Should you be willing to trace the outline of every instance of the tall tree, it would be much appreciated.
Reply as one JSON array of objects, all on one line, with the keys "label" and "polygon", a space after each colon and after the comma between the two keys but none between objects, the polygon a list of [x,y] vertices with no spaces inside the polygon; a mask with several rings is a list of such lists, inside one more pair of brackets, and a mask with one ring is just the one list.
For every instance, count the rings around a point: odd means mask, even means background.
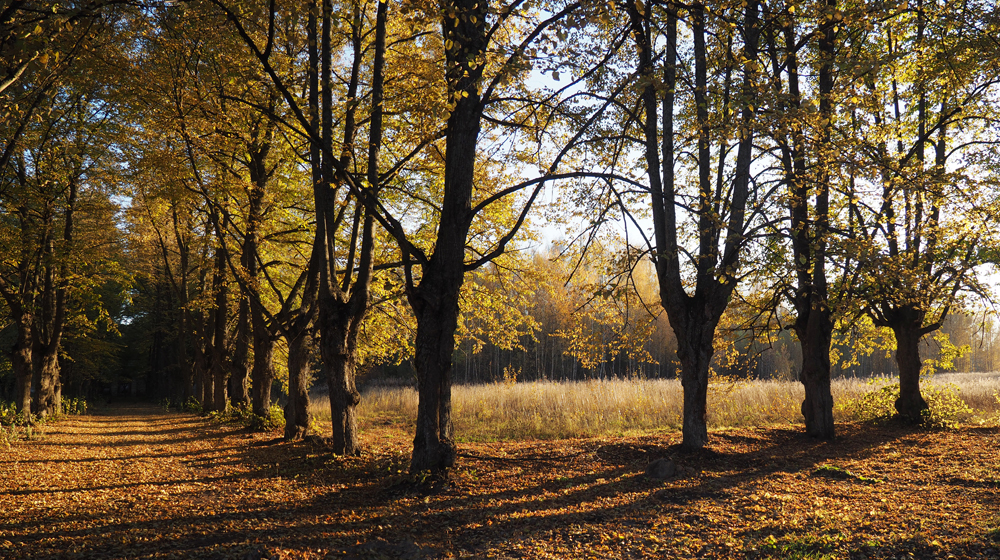
[{"label": "tall tree", "polygon": [[960,304],[963,293],[986,293],[975,271],[995,246],[989,191],[981,186],[995,171],[980,164],[991,157],[995,141],[984,126],[996,117],[990,99],[997,94],[1000,77],[995,40],[987,30],[996,13],[974,2],[955,5],[928,0],[917,0],[905,10],[891,12],[874,27],[870,41],[883,51],[877,67],[859,85],[857,94],[865,100],[855,121],[857,176],[863,177],[851,209],[859,224],[851,241],[865,271],[858,289],[865,311],[877,326],[889,327],[895,335],[901,394],[894,405],[902,418],[919,422],[927,405],[919,390],[921,363],[918,346],[922,337],[938,329],[954,307]]},{"label": "tall tree", "polygon": [[[683,445],[687,448],[702,448],[707,442],[707,390],[716,328],[740,277],[740,257],[754,213],[747,211],[747,202],[759,196],[750,190],[758,93],[756,74],[760,31],[758,2],[751,0],[741,10],[715,13],[699,2],[686,9],[672,3],[662,7],[638,3],[628,5],[630,31],[636,47],[636,74],[641,91],[641,108],[635,120],[641,123],[645,168],[648,175],[654,233],[652,250],[659,280],[661,301],[676,335],[684,394]],[[693,151],[694,193],[688,194],[677,184],[678,164],[684,165],[682,152]],[[688,146],[683,139],[678,143],[677,114],[686,108],[692,116],[688,125],[695,131]],[[697,229],[690,234],[697,247],[686,247],[680,236],[685,219],[678,211],[687,213]],[[736,154],[733,162],[725,128],[736,129]],[[692,44],[681,48],[680,22],[688,26]],[[722,117],[722,123],[711,119],[712,108]],[[689,269],[682,264],[681,255],[690,255]],[[734,74],[742,74],[742,83],[734,83]],[[713,141],[718,149],[713,163]]]}]

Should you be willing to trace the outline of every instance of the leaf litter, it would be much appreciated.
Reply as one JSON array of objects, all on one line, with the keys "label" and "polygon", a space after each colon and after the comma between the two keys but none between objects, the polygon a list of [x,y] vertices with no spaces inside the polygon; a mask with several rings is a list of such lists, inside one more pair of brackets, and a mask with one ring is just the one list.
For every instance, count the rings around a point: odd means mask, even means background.
[{"label": "leaf litter", "polygon": [[[459,443],[460,462],[445,481],[406,474],[411,436],[403,423],[376,426],[361,435],[365,451],[358,457],[338,457],[311,442],[283,443],[275,433],[254,433],[189,415],[163,412],[153,407],[129,406],[68,418],[46,426],[44,436],[0,450],[0,558],[233,558],[241,560],[351,558],[1000,558],[1000,428],[974,427],[935,431],[892,424],[841,424],[832,443],[807,438],[796,425],[712,431],[708,448],[693,453],[680,450],[678,433],[540,441]],[[663,456],[677,463],[676,475],[664,481],[645,476],[646,465]]]}]

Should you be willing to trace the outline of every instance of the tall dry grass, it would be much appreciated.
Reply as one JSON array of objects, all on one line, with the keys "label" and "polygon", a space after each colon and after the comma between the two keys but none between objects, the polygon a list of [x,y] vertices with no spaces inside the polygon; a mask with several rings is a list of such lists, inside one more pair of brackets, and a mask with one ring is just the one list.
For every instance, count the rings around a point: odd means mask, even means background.
[{"label": "tall dry grass", "polygon": [[[680,428],[683,402],[681,384],[676,380],[615,380],[560,382],[547,381],[454,386],[453,391],[453,419],[458,438],[474,440],[520,439],[532,438],[549,439],[619,434],[640,431],[676,430]],[[800,382],[753,380],[710,384],[708,423],[711,428],[755,426],[801,422],[800,406],[804,395]],[[414,425],[417,408],[417,392],[409,387],[374,387],[364,391],[359,410],[361,428],[390,423]],[[987,374],[940,374],[927,380],[927,384],[956,384],[964,401],[975,411],[971,421],[1000,421],[1000,403],[995,395],[1000,389],[1000,373]],[[834,380],[832,386],[836,406],[835,417],[838,421],[854,420],[849,403],[880,386],[865,379],[848,378]],[[313,401],[310,411],[322,425],[330,420],[329,400],[324,397]]]}]

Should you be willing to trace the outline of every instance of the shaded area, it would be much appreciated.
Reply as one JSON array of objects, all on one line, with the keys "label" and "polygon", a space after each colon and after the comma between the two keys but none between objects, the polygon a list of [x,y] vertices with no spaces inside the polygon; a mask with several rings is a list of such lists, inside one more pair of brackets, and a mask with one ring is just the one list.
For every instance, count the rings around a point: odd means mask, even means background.
[{"label": "shaded area", "polygon": [[[285,444],[270,434],[254,434],[191,416],[132,409],[70,419],[48,427],[44,438],[0,451],[0,474],[7,483],[0,491],[0,557],[23,558],[256,558],[389,557],[393,558],[476,557],[519,558],[649,557],[780,558],[799,556],[868,558],[917,557],[1000,558],[1000,544],[993,540],[998,524],[997,428],[931,432],[893,425],[843,425],[835,442],[821,442],[803,436],[798,426],[713,432],[709,448],[692,454],[678,450],[679,434],[575,440],[465,444],[459,468],[445,484],[422,484],[405,475],[411,434],[394,425],[383,426],[364,434],[362,457],[340,458],[307,443]],[[679,464],[679,475],[664,483],[641,474],[650,459],[669,455]],[[879,482],[871,485],[812,474],[820,468],[841,469]]]}]

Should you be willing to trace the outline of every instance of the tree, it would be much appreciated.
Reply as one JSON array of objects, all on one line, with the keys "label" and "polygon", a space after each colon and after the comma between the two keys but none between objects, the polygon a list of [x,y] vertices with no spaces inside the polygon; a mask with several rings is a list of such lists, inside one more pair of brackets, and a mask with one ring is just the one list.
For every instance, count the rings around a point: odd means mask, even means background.
[{"label": "tree", "polygon": [[[707,442],[707,393],[715,330],[740,277],[740,254],[748,238],[748,229],[756,216],[747,210],[748,202],[760,196],[751,192],[751,168],[756,121],[758,50],[760,28],[758,3],[751,0],[741,10],[713,12],[701,3],[686,9],[672,3],[662,7],[638,3],[628,5],[629,29],[636,46],[635,74],[640,91],[639,107],[633,117],[641,128],[645,170],[648,175],[654,236],[650,246],[659,281],[660,298],[676,336],[684,393],[683,446],[690,449],[702,448]],[[683,166],[686,150],[693,151],[693,192],[688,195],[678,183],[678,165]],[[696,227],[690,234],[697,247],[688,247],[681,236],[686,214]],[[682,47],[678,27],[681,22],[688,24],[693,44]],[[681,122],[695,132],[689,137],[677,134],[684,128],[676,127],[678,114],[688,120]],[[731,162],[730,137],[726,129],[736,130],[736,158]],[[742,83],[734,84],[734,73],[742,73]],[[717,142],[717,155],[713,164],[712,142]],[[681,254],[689,256],[688,268],[682,265]],[[737,40],[743,46],[738,52],[733,45]],[[712,108],[719,117],[712,120]]]},{"label": "tree", "polygon": [[989,101],[1000,85],[995,44],[982,20],[994,16],[984,7],[968,3],[958,7],[920,0],[908,9],[896,12],[873,28],[883,54],[877,67],[859,84],[858,93],[866,99],[853,123],[856,142],[855,165],[860,184],[853,193],[851,210],[859,224],[850,241],[864,272],[857,289],[865,310],[876,326],[889,327],[895,335],[901,394],[894,405],[901,417],[917,423],[928,406],[919,392],[921,366],[919,346],[922,337],[939,329],[951,310],[960,305],[963,293],[988,294],[977,275],[977,267],[987,262],[997,243],[992,228],[994,200],[981,181],[990,181],[996,171],[984,163],[994,156],[994,144],[987,124],[995,118],[995,109]]}]

